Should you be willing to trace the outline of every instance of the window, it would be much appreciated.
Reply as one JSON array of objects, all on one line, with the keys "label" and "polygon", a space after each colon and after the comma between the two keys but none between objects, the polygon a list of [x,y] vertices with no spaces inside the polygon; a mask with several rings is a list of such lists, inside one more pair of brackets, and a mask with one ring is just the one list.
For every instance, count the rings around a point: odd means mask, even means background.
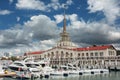
[{"label": "window", "polygon": [[84,53],[82,53],[82,56],[84,56]]},{"label": "window", "polygon": [[49,52],[47,56],[50,57],[50,56]]},{"label": "window", "polygon": [[23,64],[19,63],[14,63],[15,65],[20,66],[25,66]]},{"label": "window", "polygon": [[45,53],[44,58],[46,58],[46,54]]},{"label": "window", "polygon": [[41,54],[40,57],[41,59]]},{"label": "window", "polygon": [[66,57],[68,57],[69,53],[67,51],[66,53]]},{"label": "window", "polygon": [[88,53],[86,53],[86,56],[88,56]]},{"label": "window", "polygon": [[93,56],[93,53],[90,53],[90,56]]},{"label": "window", "polygon": [[73,55],[71,52],[70,56],[72,57]]},{"label": "window", "polygon": [[98,54],[99,53],[95,52],[95,56],[98,56]]},{"label": "window", "polygon": [[80,53],[78,53],[78,57],[80,57]]},{"label": "window", "polygon": [[55,52],[58,53],[58,51]]},{"label": "window", "polygon": [[103,56],[103,52],[100,52],[100,56]]},{"label": "window", "polygon": [[51,52],[51,57],[54,57],[54,52]]},{"label": "window", "polygon": [[112,55],[112,51],[109,51],[109,55]]},{"label": "window", "polygon": [[64,54],[62,50],[61,53],[61,58],[64,57]]}]

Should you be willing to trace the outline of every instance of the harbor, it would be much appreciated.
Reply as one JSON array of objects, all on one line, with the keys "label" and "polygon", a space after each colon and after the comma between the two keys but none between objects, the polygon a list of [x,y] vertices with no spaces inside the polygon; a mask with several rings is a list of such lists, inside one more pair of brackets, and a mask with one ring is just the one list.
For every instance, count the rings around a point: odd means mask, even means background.
[{"label": "harbor", "polygon": [[120,3],[116,0],[70,0],[21,0],[0,0],[0,6],[1,4],[0,11],[0,80],[120,80],[120,22]]},{"label": "harbor", "polygon": [[[51,76],[53,77],[57,76],[62,77],[69,77],[75,75],[79,76],[80,75],[90,75],[105,74],[109,74],[109,70],[107,69],[102,69],[104,68],[98,69],[81,69],[72,65],[72,64],[67,66],[67,65],[62,66],[62,65],[58,67],[60,68],[54,68],[50,67],[48,63],[50,63],[45,61],[46,60],[40,61],[37,62],[32,59],[28,58],[25,59],[20,61],[15,61],[10,64],[4,68],[6,68],[5,70],[2,66],[1,71],[5,71],[4,72],[0,74],[1,77],[6,77],[17,78],[17,79],[21,78],[25,79],[29,79],[36,78],[34,79],[40,78],[38,79],[46,78],[50,78]],[[7,72],[11,72],[15,74],[13,75]]]},{"label": "harbor", "polygon": [[3,77],[3,80],[8,78],[9,77],[13,79],[19,79],[23,80],[30,79],[28,80],[46,79],[50,79],[50,80],[55,78],[58,77],[58,80],[62,78],[65,79],[69,79],[71,76],[77,78],[76,75],[79,78],[86,76],[86,79],[88,76],[93,77],[91,76],[98,78],[95,76],[99,76],[110,75],[114,72],[120,71],[120,56],[117,52],[117,51],[113,45],[93,45],[85,47],[79,47],[70,40],[69,33],[67,33],[66,26],[66,15],[64,12],[63,23],[63,29],[62,33],[60,33],[61,38],[56,44],[56,45],[51,48],[52,49],[37,51],[32,51],[26,52],[18,58],[9,58],[8,59],[14,59],[10,61],[12,62],[5,63],[1,60],[7,59],[5,57],[2,57],[0,62],[3,67],[1,67],[1,71],[0,77]]},{"label": "harbor", "polygon": [[[120,75],[120,72],[115,72],[117,73],[114,72],[109,73],[111,74],[107,74],[95,75],[90,75],[82,76],[84,75],[79,76],[75,76],[65,77],[57,77],[59,76],[55,77],[51,77],[46,79],[33,79],[36,80],[119,80],[120,78],[119,73]],[[0,79],[1,80],[13,80],[12,78],[2,78],[4,79]],[[18,79],[13,79],[15,80],[19,80]],[[21,80],[23,79],[19,79],[20,80]],[[29,80],[31,80],[30,78]]]}]

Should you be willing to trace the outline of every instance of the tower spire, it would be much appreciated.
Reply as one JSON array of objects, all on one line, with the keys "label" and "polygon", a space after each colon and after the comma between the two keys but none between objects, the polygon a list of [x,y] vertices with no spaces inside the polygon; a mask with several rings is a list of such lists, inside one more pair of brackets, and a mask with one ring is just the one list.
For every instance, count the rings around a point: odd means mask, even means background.
[{"label": "tower spire", "polygon": [[66,32],[66,21],[65,10],[65,4],[64,6],[64,17],[63,28],[63,32]]},{"label": "tower spire", "polygon": [[57,43],[57,47],[68,48],[73,48],[74,47],[73,44],[70,39],[69,34],[68,32],[67,34],[67,30],[65,29],[67,29],[66,24],[66,19],[65,8],[65,4],[64,6],[64,12],[63,17],[64,15],[63,24],[63,30],[61,34],[60,32],[61,40]]}]

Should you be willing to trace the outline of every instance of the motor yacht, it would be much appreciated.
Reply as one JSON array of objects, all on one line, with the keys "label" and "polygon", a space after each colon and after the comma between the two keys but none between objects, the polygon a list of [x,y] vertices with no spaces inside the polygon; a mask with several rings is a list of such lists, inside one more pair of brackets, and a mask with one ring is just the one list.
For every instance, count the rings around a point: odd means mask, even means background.
[{"label": "motor yacht", "polygon": [[28,69],[28,68],[23,61],[16,61],[14,62],[8,66],[8,70],[9,69],[12,71],[23,71]]},{"label": "motor yacht", "polygon": [[4,74],[3,66],[0,64],[0,74]]}]

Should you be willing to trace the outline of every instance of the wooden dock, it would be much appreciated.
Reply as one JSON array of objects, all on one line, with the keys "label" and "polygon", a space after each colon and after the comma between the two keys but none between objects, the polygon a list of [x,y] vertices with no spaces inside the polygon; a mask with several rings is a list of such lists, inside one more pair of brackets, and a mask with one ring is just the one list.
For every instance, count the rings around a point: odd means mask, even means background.
[{"label": "wooden dock", "polygon": [[16,73],[14,72],[9,72],[5,73],[0,73],[0,78],[5,77],[12,77],[16,76]]}]

